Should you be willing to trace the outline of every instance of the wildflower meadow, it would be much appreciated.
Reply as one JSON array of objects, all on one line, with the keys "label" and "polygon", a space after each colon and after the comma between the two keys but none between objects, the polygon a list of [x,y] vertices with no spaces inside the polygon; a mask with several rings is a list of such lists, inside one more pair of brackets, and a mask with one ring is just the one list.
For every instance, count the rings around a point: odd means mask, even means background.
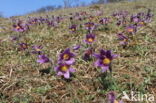
[{"label": "wildflower meadow", "polygon": [[[0,18],[0,103],[155,103],[156,101],[156,15],[156,0],[140,0],[133,2],[127,2],[129,1],[115,3],[103,4],[99,4],[82,7],[62,9],[43,13],[33,13],[22,16],[16,16],[8,18]],[[130,96],[131,91],[141,94],[147,94],[148,96],[141,97],[135,96],[135,98],[129,99],[123,98],[125,94],[122,92],[126,92]]]}]

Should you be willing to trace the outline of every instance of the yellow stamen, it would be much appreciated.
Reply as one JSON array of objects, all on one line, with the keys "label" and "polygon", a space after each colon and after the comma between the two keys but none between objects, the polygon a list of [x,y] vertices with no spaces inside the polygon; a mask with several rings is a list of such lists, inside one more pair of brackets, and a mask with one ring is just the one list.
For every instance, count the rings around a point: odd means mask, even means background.
[{"label": "yellow stamen", "polygon": [[66,72],[68,70],[68,66],[62,66],[61,69],[62,71]]},{"label": "yellow stamen", "polygon": [[126,42],[129,40],[127,39],[122,40],[125,42]]},{"label": "yellow stamen", "polygon": [[110,65],[111,60],[107,58],[106,57],[103,61],[103,63],[108,65],[109,63]]},{"label": "yellow stamen", "polygon": [[115,103],[119,103],[116,99],[114,102]]},{"label": "yellow stamen", "polygon": [[36,49],[36,51],[41,51],[41,49]]},{"label": "yellow stamen", "polygon": [[133,32],[134,30],[135,29],[132,28],[128,29],[128,32]]},{"label": "yellow stamen", "polygon": [[74,27],[73,29],[72,27],[71,31],[75,31]]},{"label": "yellow stamen", "polygon": [[16,29],[20,29],[19,25],[18,27],[17,25]]},{"label": "yellow stamen", "polygon": [[64,54],[63,57],[63,59],[67,60],[68,58],[69,60],[69,55],[68,54]]},{"label": "yellow stamen", "polygon": [[35,24],[37,22],[33,21],[32,24]]},{"label": "yellow stamen", "polygon": [[27,45],[23,44],[22,46],[21,44],[22,48],[26,49],[27,47]]},{"label": "yellow stamen", "polygon": [[95,40],[92,38],[88,38],[87,41],[89,42],[93,42]]},{"label": "yellow stamen", "polygon": [[144,25],[144,22],[139,22],[139,24]]}]

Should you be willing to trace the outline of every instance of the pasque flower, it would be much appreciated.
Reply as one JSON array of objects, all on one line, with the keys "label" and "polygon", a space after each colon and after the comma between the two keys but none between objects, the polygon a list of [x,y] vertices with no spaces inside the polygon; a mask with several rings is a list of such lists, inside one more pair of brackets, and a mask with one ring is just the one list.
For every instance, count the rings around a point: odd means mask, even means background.
[{"label": "pasque flower", "polygon": [[37,61],[39,63],[43,64],[44,63],[48,63],[50,61],[48,57],[47,56],[43,54],[44,55],[39,55]]},{"label": "pasque flower", "polygon": [[90,33],[86,35],[84,42],[88,44],[92,44],[95,40],[95,34],[91,33]]},{"label": "pasque flower", "polygon": [[69,51],[71,50],[68,48],[66,49],[61,53],[59,57],[59,61],[57,62],[61,63],[65,63],[69,65],[73,64],[75,61],[75,57],[74,59],[75,55],[75,54]]},{"label": "pasque flower", "polygon": [[20,48],[19,46],[20,51],[21,50],[25,50],[28,49],[28,44],[26,43],[19,43]]},{"label": "pasque flower", "polygon": [[114,92],[109,92],[108,95],[108,103],[124,103],[123,101],[119,101],[119,102],[116,100],[116,97]]},{"label": "pasque flower", "polygon": [[102,18],[99,22],[101,24],[105,24],[105,25],[109,23],[110,19],[109,21],[109,18],[105,17],[106,18]]},{"label": "pasque flower", "polygon": [[80,49],[81,46],[79,45],[75,45],[74,47],[73,45],[73,50],[77,50]]},{"label": "pasque flower", "polygon": [[17,22],[19,23],[13,25],[13,30],[17,32],[23,32],[29,29],[28,25],[24,24],[21,23],[21,22]]},{"label": "pasque flower", "polygon": [[32,52],[32,53],[37,54],[41,54],[42,53],[41,49],[43,48],[40,44],[39,46],[35,45],[36,46],[32,46],[33,51]]},{"label": "pasque flower", "polygon": [[130,19],[131,22],[138,23],[140,20],[140,16],[136,15],[132,15]]},{"label": "pasque flower", "polygon": [[126,30],[128,33],[132,34],[136,33],[137,29],[137,26],[135,25],[131,25],[127,27]]},{"label": "pasque flower", "polygon": [[95,66],[97,67],[101,67],[102,68],[102,72],[105,72],[110,69],[111,64],[112,60],[118,56],[119,55],[113,54],[112,54],[111,50],[102,50],[104,49],[100,50],[100,53],[98,54],[94,54],[94,55],[97,59],[96,63],[95,61]]},{"label": "pasque flower", "polygon": [[74,25],[74,24],[69,27],[69,28],[71,31],[72,32],[76,32],[77,26],[78,25]]},{"label": "pasque flower", "polygon": [[57,67],[54,68],[55,72],[57,72],[57,75],[60,76],[64,76],[64,78],[69,79],[70,77],[70,73],[72,73],[76,71],[75,69],[71,67],[72,66],[64,63],[59,63]]},{"label": "pasque flower", "polygon": [[91,60],[91,59],[93,55],[94,49],[92,48],[88,48],[87,51],[86,49],[82,58],[83,60],[87,61]]},{"label": "pasque flower", "polygon": [[128,44],[128,37],[122,33],[118,33],[117,36],[120,41],[120,44],[125,46],[126,45]]},{"label": "pasque flower", "polygon": [[96,27],[95,23],[92,22],[88,22],[83,25],[85,25],[85,29],[86,29],[90,32],[92,32]]}]

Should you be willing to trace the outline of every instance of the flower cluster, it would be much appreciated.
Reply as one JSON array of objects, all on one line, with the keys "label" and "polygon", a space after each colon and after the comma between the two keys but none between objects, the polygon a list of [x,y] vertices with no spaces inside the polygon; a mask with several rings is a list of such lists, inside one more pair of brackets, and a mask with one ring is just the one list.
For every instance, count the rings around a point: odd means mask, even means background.
[{"label": "flower cluster", "polygon": [[[53,28],[59,27],[59,24],[66,19],[70,19],[70,24],[69,29],[71,33],[76,32],[80,29],[84,29],[86,33],[84,40],[83,40],[86,45],[85,47],[87,47],[83,52],[82,60],[89,61],[94,57],[96,58],[95,66],[98,67],[102,68],[102,72],[106,72],[108,70],[112,71],[111,70],[111,68],[112,60],[118,56],[114,54],[112,54],[111,50],[105,50],[101,49],[99,54],[94,53],[96,49],[93,44],[94,42],[95,44],[97,37],[95,31],[97,31],[100,25],[101,25],[102,29],[104,29],[103,26],[104,25],[108,28],[111,23],[113,23],[113,19],[115,21],[116,25],[121,27],[123,31],[119,33],[117,33],[117,39],[119,40],[119,44],[123,46],[124,47],[128,46],[129,42],[134,40],[129,37],[135,36],[131,34],[137,34],[139,28],[146,25],[147,23],[151,21],[153,15],[150,9],[149,8],[147,12],[140,12],[136,14],[130,15],[131,14],[127,11],[123,11],[115,12],[109,17],[101,17],[101,15],[96,13],[96,15],[91,15],[85,12],[81,12],[71,13],[69,18],[66,18],[60,15],[61,16],[57,16],[35,17],[28,17],[28,20],[24,22],[24,21],[20,20],[16,21],[13,26],[13,30],[19,32],[24,32],[30,29],[32,26],[45,24],[49,27],[55,27]],[[55,67],[55,71],[56,71],[58,75],[62,75],[66,78],[70,78],[70,73],[75,72],[75,71],[72,67],[72,66],[75,62],[75,54],[71,52],[69,48],[68,48],[61,52],[58,59],[57,66]],[[44,54],[42,50],[43,47],[40,45],[35,45],[31,47],[33,48],[32,49],[31,53],[39,55],[38,56],[37,62],[42,64],[50,62],[50,60],[47,55]],[[22,50],[27,50],[28,48],[28,44],[26,43],[19,43],[19,49]],[[83,45],[77,45],[72,48],[73,51],[79,50],[79,48]],[[15,41],[16,40],[20,38],[18,37],[11,37],[11,40]],[[87,23],[82,23],[80,24],[75,22],[82,22],[80,21],[84,21]]]},{"label": "flower cluster", "polygon": [[18,23],[13,25],[13,30],[17,32],[24,32],[28,30],[29,28],[30,27],[26,24],[24,24],[20,21],[18,22],[16,22]]},{"label": "flower cluster", "polygon": [[68,48],[66,49],[59,55],[58,66],[56,66],[54,70],[55,70],[56,73],[57,71],[57,75],[62,76],[64,76],[64,78],[69,79],[70,77],[70,73],[76,72],[75,71],[74,67],[73,69],[72,66],[75,62],[75,57],[74,59],[75,55],[75,54],[71,52],[69,48]]}]

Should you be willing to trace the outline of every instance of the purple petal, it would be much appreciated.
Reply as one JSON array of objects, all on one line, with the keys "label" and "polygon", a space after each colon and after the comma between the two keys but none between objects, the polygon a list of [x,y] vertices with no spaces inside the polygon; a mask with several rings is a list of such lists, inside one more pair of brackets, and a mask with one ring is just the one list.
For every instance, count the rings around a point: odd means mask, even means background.
[{"label": "purple petal", "polygon": [[65,49],[63,53],[67,53],[70,52],[70,48],[66,48],[68,49]]},{"label": "purple petal", "polygon": [[69,68],[69,72],[73,72],[72,73],[77,71],[73,68]]},{"label": "purple petal", "polygon": [[109,98],[110,103],[114,103],[115,99],[116,99],[116,97],[114,92],[110,92],[108,95],[108,100]]},{"label": "purple petal", "polygon": [[69,60],[64,62],[69,65],[70,65],[74,63],[76,61],[74,60],[76,59],[72,58]]},{"label": "purple petal", "polygon": [[82,46],[79,45],[77,45],[73,47],[73,50],[77,50]]},{"label": "purple petal", "polygon": [[37,56],[40,58],[41,58],[45,57],[42,55]]},{"label": "purple petal", "polygon": [[116,58],[120,55],[115,54],[114,55],[113,53],[112,58]]},{"label": "purple petal", "polygon": [[100,61],[98,60],[93,64],[97,67],[101,66],[100,65]]},{"label": "purple petal", "polygon": [[109,68],[109,66],[103,66],[102,68],[102,72],[106,72]]},{"label": "purple petal", "polygon": [[57,67],[54,67],[54,70],[55,72],[59,70],[59,69],[58,65]]},{"label": "purple petal", "polygon": [[100,58],[100,55],[95,53],[92,55],[97,58]]},{"label": "purple petal", "polygon": [[118,102],[120,103],[125,103],[122,101],[122,100]]},{"label": "purple petal", "polygon": [[46,62],[42,59],[38,59],[37,62],[39,63],[43,63]]},{"label": "purple petal", "polygon": [[57,74],[59,76],[65,75],[63,73],[59,71]]},{"label": "purple petal", "polygon": [[68,70],[67,72],[66,72],[62,75],[64,75],[64,78],[69,79],[70,78],[70,74]]}]

